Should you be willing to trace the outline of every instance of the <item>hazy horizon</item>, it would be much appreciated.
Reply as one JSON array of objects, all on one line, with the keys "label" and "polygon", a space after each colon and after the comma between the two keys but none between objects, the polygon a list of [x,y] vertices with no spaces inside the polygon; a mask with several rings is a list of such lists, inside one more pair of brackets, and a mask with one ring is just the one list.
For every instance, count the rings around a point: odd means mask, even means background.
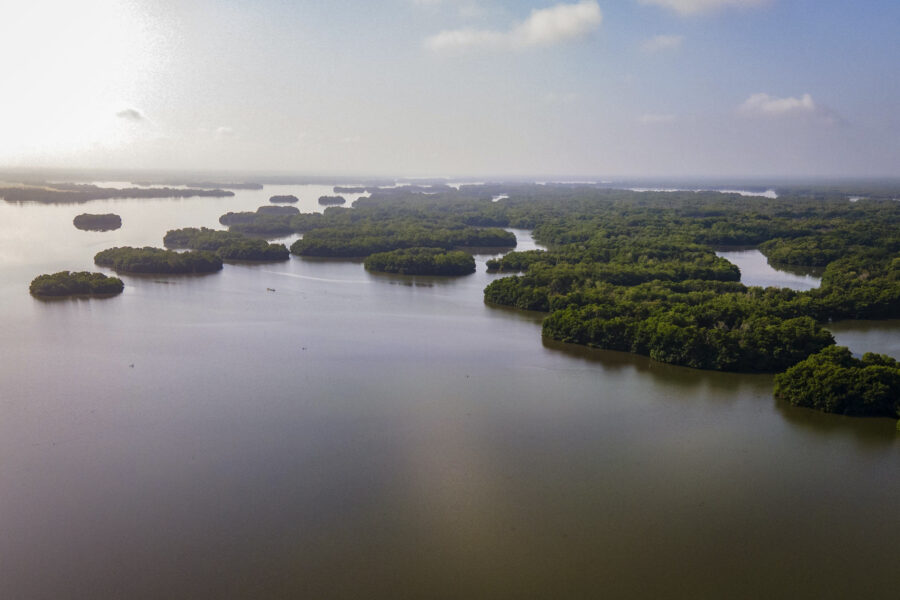
[{"label": "hazy horizon", "polygon": [[11,83],[0,116],[0,170],[95,169],[130,171],[228,172],[362,177],[747,179],[894,178],[900,149],[900,81],[894,76],[900,43],[893,30],[900,17],[900,5],[884,0],[855,4],[829,0],[589,0],[513,2],[509,0],[391,0],[381,3],[249,2],[150,0],[39,0],[7,9],[0,27],[0,66]]}]

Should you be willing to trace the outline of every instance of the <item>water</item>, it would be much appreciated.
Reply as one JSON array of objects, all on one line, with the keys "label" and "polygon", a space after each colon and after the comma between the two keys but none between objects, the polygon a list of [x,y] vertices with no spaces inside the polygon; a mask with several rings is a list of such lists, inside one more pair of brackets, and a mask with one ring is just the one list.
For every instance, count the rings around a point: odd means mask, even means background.
[{"label": "water", "polygon": [[725,194],[735,194],[748,197],[763,197],[771,199],[778,199],[778,193],[773,189],[768,189],[764,191],[757,191],[737,189],[717,188],[692,188],[670,187],[632,187],[627,189],[631,191],[640,192],[717,192]]},{"label": "water", "polygon": [[[540,315],[485,306],[480,292],[490,280],[481,254],[473,276],[445,280],[368,274],[359,262],[299,259],[268,265],[227,265],[221,273],[197,277],[125,277],[126,292],[108,300],[37,301],[27,294],[28,281],[40,272],[92,268],[92,254],[108,245],[159,245],[167,228],[215,225],[222,212],[254,209],[278,192],[317,199],[302,186],[268,186],[261,192],[237,191],[235,198],[96,202],[74,206],[19,206],[0,203],[0,458],[0,598],[232,598],[561,597],[894,598],[900,541],[900,443],[889,419],[849,419],[781,405],[771,398],[772,376],[712,373],[659,364],[642,357],[540,341]],[[79,212],[115,212],[123,216],[123,229],[106,233],[78,232],[70,219]],[[899,329],[892,324],[850,327],[837,335],[896,348]],[[535,246],[520,230],[521,250]]]},{"label": "water", "polygon": [[717,256],[723,257],[739,267],[741,274],[741,282],[748,286],[775,287],[783,287],[803,291],[819,287],[823,269],[779,266],[776,268],[769,264],[767,259],[758,249],[740,249],[738,250],[721,250],[716,252]]}]

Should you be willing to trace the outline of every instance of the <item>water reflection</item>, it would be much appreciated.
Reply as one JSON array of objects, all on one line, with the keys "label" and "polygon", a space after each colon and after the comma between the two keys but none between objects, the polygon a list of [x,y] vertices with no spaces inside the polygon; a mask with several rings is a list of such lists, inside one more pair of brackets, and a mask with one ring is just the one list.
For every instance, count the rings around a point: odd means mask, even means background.
[{"label": "water reflection", "polygon": [[738,391],[771,392],[772,376],[767,374],[742,374],[696,369],[659,362],[645,356],[624,352],[591,348],[575,344],[561,342],[544,337],[542,341],[544,348],[563,354],[570,359],[584,363],[600,365],[604,371],[618,371],[633,372],[652,379],[661,384],[683,392],[700,389],[726,394],[723,398],[736,398]]},{"label": "water reflection", "polygon": [[844,438],[853,440],[861,450],[881,453],[886,450],[893,452],[900,437],[896,427],[897,420],[886,418],[847,416],[825,413],[813,409],[794,406],[784,401],[774,399],[773,404],[780,415],[793,426],[824,439]]},{"label": "water reflection", "polygon": [[760,251],[754,248],[720,249],[716,251],[716,255],[726,259],[738,266],[741,272],[741,282],[748,286],[775,287],[783,287],[801,291],[817,288],[820,284],[820,278],[811,274],[812,272],[805,268],[800,273],[798,268],[785,269],[780,266],[774,268]]}]

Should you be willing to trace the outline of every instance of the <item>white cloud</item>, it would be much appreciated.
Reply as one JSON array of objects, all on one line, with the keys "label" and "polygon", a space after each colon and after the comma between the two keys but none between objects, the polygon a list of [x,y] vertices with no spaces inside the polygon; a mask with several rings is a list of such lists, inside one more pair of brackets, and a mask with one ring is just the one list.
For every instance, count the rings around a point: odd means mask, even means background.
[{"label": "white cloud", "polygon": [[644,52],[653,53],[668,50],[675,50],[680,48],[684,40],[684,35],[657,35],[644,41],[641,47]]},{"label": "white cloud", "polygon": [[752,95],[738,106],[738,112],[746,116],[753,117],[783,118],[792,117],[806,117],[828,125],[841,125],[845,123],[843,119],[839,114],[827,107],[817,104],[813,99],[811,95],[807,93],[798,98],[794,97],[779,98],[763,93],[758,93]]},{"label": "white cloud", "polygon": [[230,137],[235,135],[235,132],[233,128],[228,126],[218,126],[214,132],[216,136],[221,138],[224,137]]},{"label": "white cloud", "polygon": [[676,119],[675,115],[669,114],[645,114],[640,116],[638,120],[641,124],[649,125],[658,124],[665,124],[674,122]]},{"label": "white cloud", "polygon": [[749,8],[767,4],[771,0],[637,0],[642,4],[650,4],[670,9],[683,15],[695,14],[709,12],[728,7],[743,8]]},{"label": "white cloud", "polygon": [[780,98],[774,97],[764,93],[758,93],[752,95],[740,105],[738,109],[741,113],[749,115],[778,116],[793,114],[814,114],[818,109],[810,94],[805,94],[799,98],[792,97]]},{"label": "white cloud", "polygon": [[444,31],[426,39],[426,46],[435,51],[457,51],[481,47],[515,49],[539,46],[547,46],[582,37],[597,29],[602,21],[602,14],[596,0],[584,0],[574,4],[559,4],[545,9],[533,10],[530,16],[524,21],[513,25],[510,29],[505,31],[472,29],[470,28]]},{"label": "white cloud", "polygon": [[123,119],[134,122],[140,122],[145,120],[144,115],[138,110],[134,108],[126,108],[116,112],[116,116]]}]

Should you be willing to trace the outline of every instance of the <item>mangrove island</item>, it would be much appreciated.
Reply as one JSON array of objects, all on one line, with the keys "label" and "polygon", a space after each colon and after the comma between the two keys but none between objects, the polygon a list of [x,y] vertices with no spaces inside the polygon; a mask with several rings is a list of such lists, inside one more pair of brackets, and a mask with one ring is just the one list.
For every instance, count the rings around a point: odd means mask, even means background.
[{"label": "mangrove island", "polygon": [[206,228],[184,228],[176,230],[171,230],[166,233],[163,242],[165,247],[184,249],[212,251],[224,260],[259,261],[283,261],[289,258],[288,249],[282,244],[273,244],[258,238],[251,238],[239,233],[214,230]]},{"label": "mangrove island", "polygon": [[410,275],[425,275],[448,276],[465,275],[474,273],[476,268],[474,258],[469,254],[463,251],[446,251],[440,248],[417,247],[372,254],[363,261],[365,268],[372,271]]},{"label": "mangrove island", "polygon": [[114,247],[95,254],[94,261],[97,265],[108,267],[120,272],[142,274],[172,274],[209,273],[221,270],[223,266],[222,259],[213,252],[198,250],[186,252],[179,252],[151,247],[136,248],[132,247]]},{"label": "mangrove island", "polygon": [[62,271],[52,274],[43,274],[33,279],[28,289],[32,295],[40,297],[90,296],[110,296],[122,293],[124,285],[121,279],[100,273],[83,271],[79,272]]},{"label": "mangrove island", "polygon": [[102,214],[94,214],[84,213],[76,216],[73,220],[73,225],[80,230],[93,231],[106,231],[118,229],[122,226],[122,221],[120,216],[112,213]]}]

